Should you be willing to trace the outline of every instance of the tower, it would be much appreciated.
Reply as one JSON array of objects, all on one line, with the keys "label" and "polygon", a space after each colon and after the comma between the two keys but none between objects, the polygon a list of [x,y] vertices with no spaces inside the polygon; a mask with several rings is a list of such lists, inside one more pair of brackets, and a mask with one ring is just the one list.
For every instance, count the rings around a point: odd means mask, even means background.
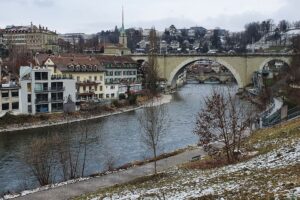
[{"label": "tower", "polygon": [[120,32],[119,40],[119,44],[122,45],[122,46],[127,48],[127,38],[124,26],[124,9],[122,6],[122,26]]}]

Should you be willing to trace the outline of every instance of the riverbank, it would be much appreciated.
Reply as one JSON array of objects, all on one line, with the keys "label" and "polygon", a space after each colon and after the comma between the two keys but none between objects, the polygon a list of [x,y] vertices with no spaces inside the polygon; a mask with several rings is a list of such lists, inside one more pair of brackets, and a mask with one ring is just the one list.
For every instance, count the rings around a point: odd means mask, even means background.
[{"label": "riverbank", "polygon": [[[94,175],[90,177],[77,179],[64,182],[30,190],[24,191],[19,194],[15,194],[5,195],[4,198],[0,198],[0,200],[11,199],[15,198],[19,199],[32,200],[45,199],[50,200],[67,199],[89,192],[93,192],[100,188],[112,186],[116,184],[124,183],[135,179],[149,175],[153,174],[153,164],[151,159],[147,161],[143,161],[139,164],[134,164],[130,167],[126,169],[120,169],[117,171],[104,173],[97,176]],[[157,169],[161,172],[178,165],[192,160],[192,158],[199,155],[203,156],[206,155],[202,147],[192,146],[183,149],[179,149],[171,153],[166,154],[157,161]]]},{"label": "riverbank", "polygon": [[72,199],[81,200],[120,199],[296,199],[300,198],[300,120],[294,120],[277,126],[257,131],[244,141],[242,145],[242,158],[239,162],[231,164],[226,164],[219,166],[214,164],[217,160],[210,162],[214,159],[208,157],[173,168],[165,171],[158,176],[147,176],[125,183],[123,183],[106,188],[101,187],[95,192],[81,195]]},{"label": "riverbank", "polygon": [[[172,101],[172,96],[170,95],[164,95],[164,94],[158,97],[155,97],[154,101],[155,103],[154,104],[147,102],[145,102],[135,106],[129,106],[121,108],[115,108],[115,110],[102,113],[97,115],[87,116],[78,115],[72,116],[73,115],[67,116],[63,116],[63,115],[58,119],[52,121],[46,120],[41,121],[32,123],[16,124],[11,124],[5,127],[0,129],[0,133],[7,133],[15,131],[19,131],[33,129],[62,125],[70,123],[75,123],[80,122],[85,120],[89,120],[98,119],[111,116],[133,111],[140,109],[146,106],[146,107],[150,105],[155,106],[168,103]],[[50,117],[53,114],[49,114]]]}]

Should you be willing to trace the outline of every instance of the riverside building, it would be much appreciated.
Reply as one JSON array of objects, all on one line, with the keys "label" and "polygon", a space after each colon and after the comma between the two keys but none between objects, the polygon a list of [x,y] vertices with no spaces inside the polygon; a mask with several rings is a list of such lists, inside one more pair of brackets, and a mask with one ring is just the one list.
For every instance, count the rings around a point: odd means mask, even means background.
[{"label": "riverside building", "polygon": [[24,114],[37,114],[41,113],[66,112],[73,112],[77,110],[76,101],[76,92],[75,81],[72,77],[53,75],[50,68],[44,67],[40,67],[20,67],[20,84],[21,88],[20,93],[20,111]]}]

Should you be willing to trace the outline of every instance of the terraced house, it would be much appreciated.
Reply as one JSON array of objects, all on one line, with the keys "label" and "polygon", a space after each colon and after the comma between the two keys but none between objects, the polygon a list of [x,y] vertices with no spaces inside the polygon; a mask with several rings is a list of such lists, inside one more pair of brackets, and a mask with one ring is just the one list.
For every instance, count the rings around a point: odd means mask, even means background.
[{"label": "terraced house", "polygon": [[71,76],[75,79],[76,83],[77,94],[77,98],[82,101],[95,100],[104,98],[105,76],[105,69],[101,66],[96,58],[88,56],[82,55],[65,55],[61,56],[51,55],[45,57],[44,53],[36,56],[36,59],[39,64],[45,66],[51,70],[53,75],[62,76]]},{"label": "terraced house", "polygon": [[98,56],[96,57],[100,63],[100,65],[104,67],[106,71],[105,76],[105,98],[118,98],[119,94],[123,94],[127,92],[127,88],[129,87],[131,91],[131,92],[135,92],[140,91],[142,86],[140,82],[138,81],[137,76],[137,72],[138,64],[134,60],[129,57],[123,56]]}]

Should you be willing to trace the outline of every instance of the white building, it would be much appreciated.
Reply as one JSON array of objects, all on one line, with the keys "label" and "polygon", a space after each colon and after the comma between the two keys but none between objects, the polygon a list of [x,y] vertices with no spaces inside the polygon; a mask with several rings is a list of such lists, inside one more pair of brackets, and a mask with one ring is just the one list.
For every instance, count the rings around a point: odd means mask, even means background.
[{"label": "white building", "polygon": [[21,87],[20,96],[20,111],[25,114],[49,113],[56,112],[61,112],[66,111],[71,112],[76,110],[76,91],[75,80],[70,77],[66,77],[52,76],[51,70],[46,67],[20,67],[20,83]]},{"label": "white building", "polygon": [[0,84],[0,104],[1,102],[0,111],[0,116],[2,116],[6,113],[8,112],[12,112],[14,114],[18,114],[19,112],[19,91],[20,87],[14,83],[12,82],[5,84]]},{"label": "white building", "polygon": [[104,98],[107,99],[118,99],[119,97],[119,84],[113,83],[109,83],[105,85],[105,89],[104,91],[105,95]]},{"label": "white building", "polygon": [[97,58],[102,66],[104,67],[106,71],[105,78],[105,93],[104,97],[108,99],[108,98],[112,99],[120,97],[119,96],[119,94],[124,93],[124,85],[127,89],[127,85],[132,85],[133,87],[131,88],[136,88],[136,85],[142,85],[138,82],[137,75],[137,68],[138,66],[136,62],[129,57],[121,56],[98,56]]}]

